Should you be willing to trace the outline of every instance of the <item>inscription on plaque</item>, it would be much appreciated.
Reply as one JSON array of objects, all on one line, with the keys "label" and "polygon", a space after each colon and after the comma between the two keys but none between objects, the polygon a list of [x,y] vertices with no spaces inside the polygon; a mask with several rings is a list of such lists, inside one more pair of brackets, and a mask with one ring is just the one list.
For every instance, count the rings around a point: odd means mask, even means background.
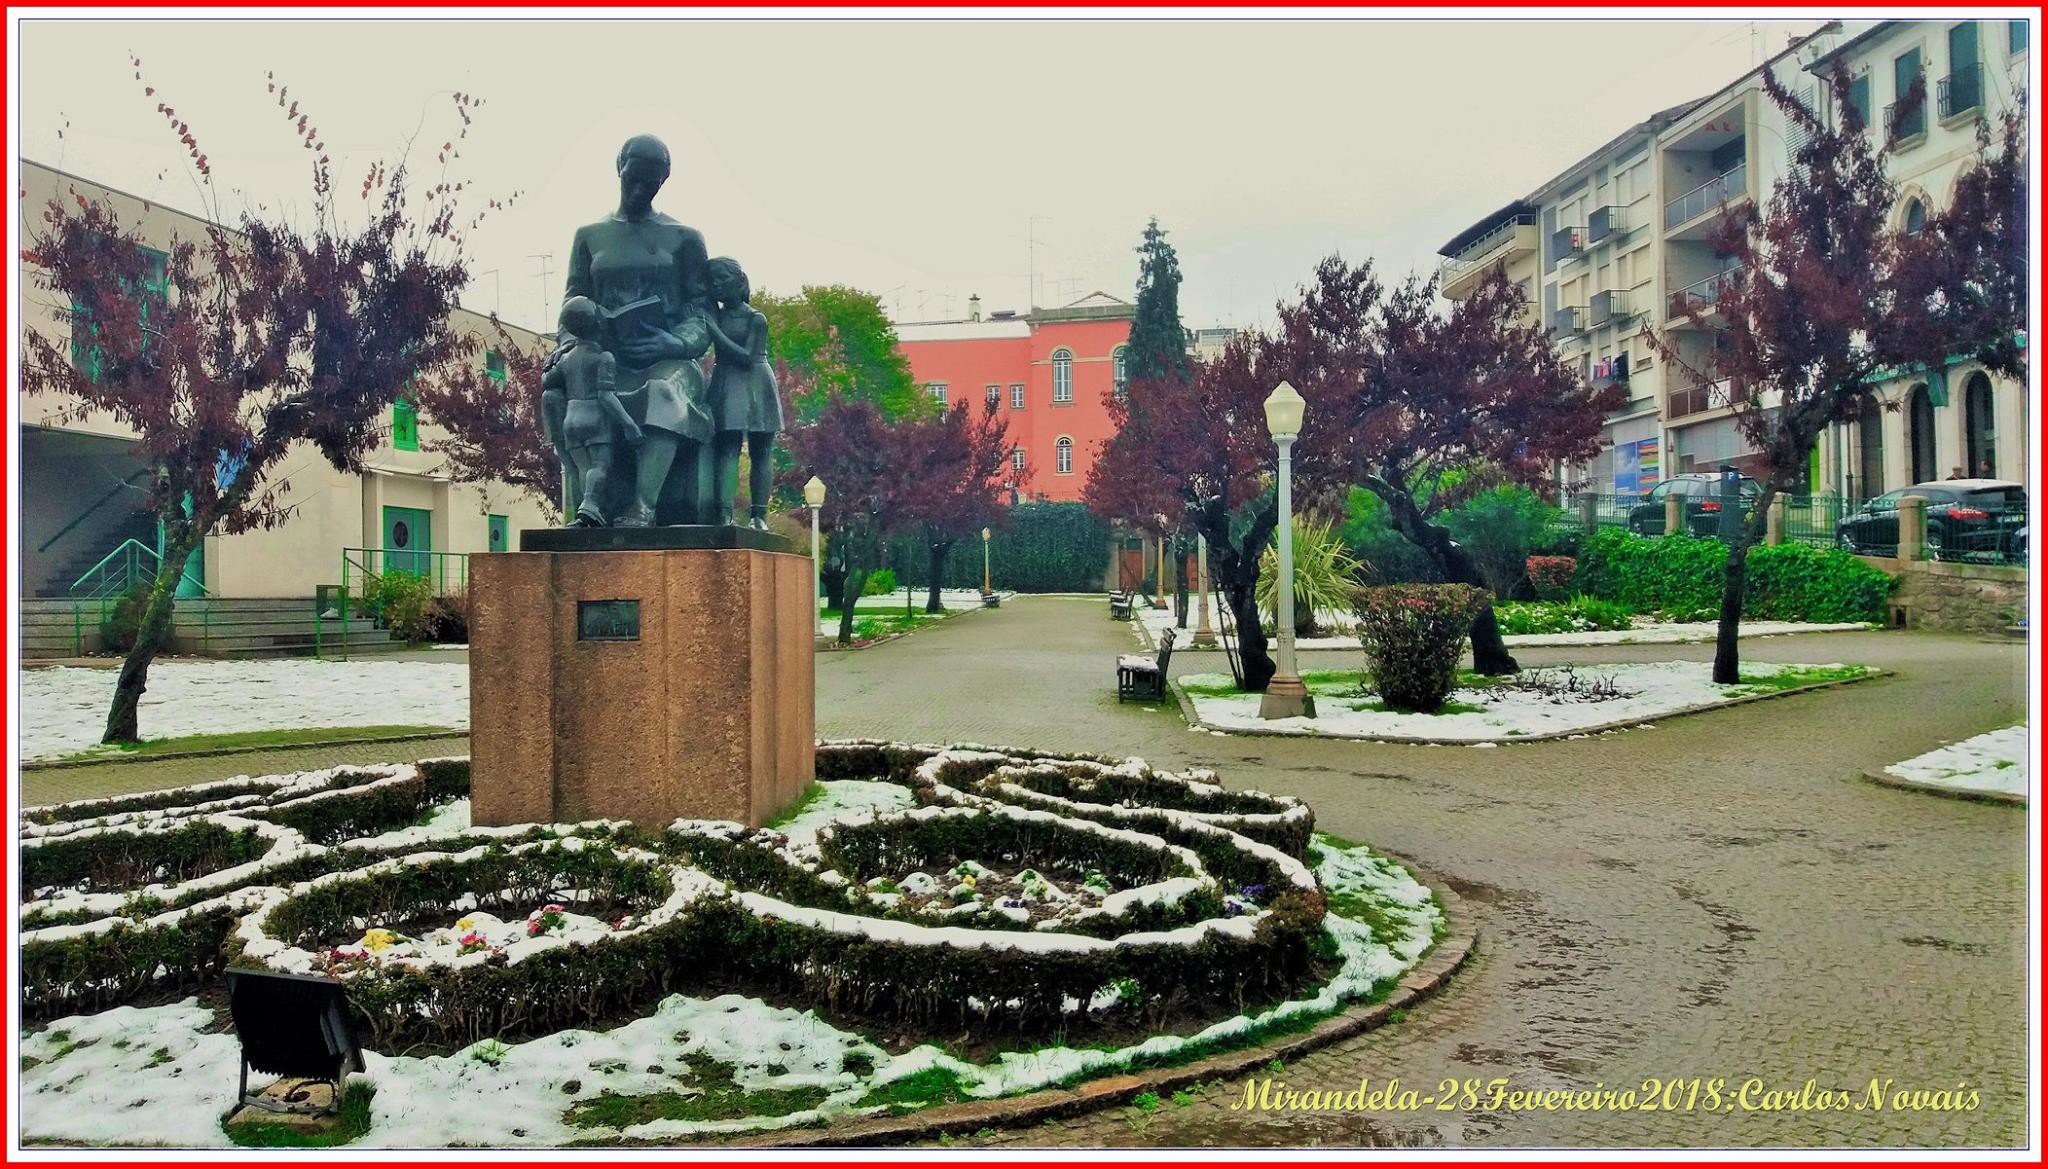
[{"label": "inscription on plaque", "polygon": [[639,602],[635,600],[578,601],[578,641],[638,641],[640,636]]}]

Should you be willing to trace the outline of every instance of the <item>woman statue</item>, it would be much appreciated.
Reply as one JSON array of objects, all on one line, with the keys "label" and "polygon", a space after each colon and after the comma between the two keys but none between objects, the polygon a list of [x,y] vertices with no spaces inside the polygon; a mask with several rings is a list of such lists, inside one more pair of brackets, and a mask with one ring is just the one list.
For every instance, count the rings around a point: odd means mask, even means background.
[{"label": "woman statue", "polygon": [[616,160],[621,195],[616,213],[578,229],[572,243],[565,297],[587,296],[601,309],[611,334],[605,346],[617,359],[616,392],[645,434],[634,465],[631,450],[617,443],[620,473],[612,478],[631,486],[630,501],[602,501],[599,510],[624,527],[701,522],[710,498],[710,443],[715,432],[706,405],[706,384],[699,360],[710,345],[705,243],[700,233],[653,209],[652,201],[671,173],[670,152],[657,138],[641,134],[624,143]]}]

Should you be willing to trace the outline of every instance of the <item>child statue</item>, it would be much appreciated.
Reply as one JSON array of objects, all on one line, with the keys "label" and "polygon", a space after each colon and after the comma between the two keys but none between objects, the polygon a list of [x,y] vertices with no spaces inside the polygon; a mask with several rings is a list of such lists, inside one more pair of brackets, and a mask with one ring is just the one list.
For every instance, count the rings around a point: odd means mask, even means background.
[{"label": "child statue", "polygon": [[783,415],[775,376],[768,360],[768,324],[764,315],[750,305],[751,285],[739,264],[728,256],[710,260],[706,265],[707,287],[715,306],[706,321],[717,358],[708,397],[716,426],[714,445],[715,468],[710,523],[730,525],[738,522],[734,510],[737,491],[739,457],[743,444],[749,456],[750,527],[766,531],[767,502],[772,488],[774,436],[783,428]]},{"label": "child statue", "polygon": [[572,527],[603,527],[610,523],[604,512],[615,441],[638,447],[643,438],[641,429],[624,408],[616,392],[616,358],[601,347],[605,320],[597,304],[585,296],[567,297],[560,313],[561,334],[565,339],[543,377],[544,412],[547,393],[558,393],[563,403],[561,433],[572,463],[564,468],[581,484]]}]

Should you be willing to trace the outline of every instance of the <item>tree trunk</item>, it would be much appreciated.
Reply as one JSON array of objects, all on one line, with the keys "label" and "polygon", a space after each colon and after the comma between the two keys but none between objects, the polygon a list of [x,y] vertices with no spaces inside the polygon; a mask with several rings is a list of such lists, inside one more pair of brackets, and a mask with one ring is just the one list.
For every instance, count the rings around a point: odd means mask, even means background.
[{"label": "tree trunk", "polygon": [[850,644],[853,639],[854,618],[857,604],[862,594],[869,575],[869,570],[858,568],[847,568],[842,581],[841,609],[838,642],[843,645]]},{"label": "tree trunk", "polygon": [[953,541],[948,540],[943,542],[929,542],[930,572],[926,613],[934,613],[944,612],[940,597],[943,572]]},{"label": "tree trunk", "polygon": [[1243,689],[1248,692],[1263,693],[1278,667],[1271,656],[1263,629],[1256,597],[1255,579],[1252,583],[1232,582],[1220,584],[1224,602],[1230,607],[1236,628]]},{"label": "tree trunk", "polygon": [[101,742],[107,744],[133,743],[140,740],[138,709],[147,685],[148,672],[153,660],[169,641],[177,587],[196,541],[187,539],[167,547],[142,615],[135,643],[122,663]]},{"label": "tree trunk", "polygon": [[1744,523],[1729,526],[1728,554],[1724,568],[1724,585],[1718,623],[1712,679],[1715,683],[1732,685],[1740,682],[1740,658],[1739,649],[1740,621],[1746,587],[1747,552],[1760,539],[1776,490],[1766,487]]},{"label": "tree trunk", "polygon": [[1190,498],[1189,516],[1197,530],[1208,538],[1210,579],[1232,614],[1238,646],[1239,667],[1244,691],[1262,693],[1276,671],[1260,621],[1256,592],[1260,559],[1273,538],[1277,516],[1277,498],[1270,491],[1243,506],[1243,514],[1235,524],[1221,497]]},{"label": "tree trunk", "polygon": [[[1400,533],[1432,557],[1448,582],[1488,587],[1475,562],[1443,527],[1430,523],[1406,492],[1397,490],[1380,490],[1376,485],[1374,489],[1388,505],[1390,518]],[[1475,671],[1488,676],[1510,675],[1519,672],[1519,665],[1505,646],[1490,600],[1475,617],[1470,636]]]}]

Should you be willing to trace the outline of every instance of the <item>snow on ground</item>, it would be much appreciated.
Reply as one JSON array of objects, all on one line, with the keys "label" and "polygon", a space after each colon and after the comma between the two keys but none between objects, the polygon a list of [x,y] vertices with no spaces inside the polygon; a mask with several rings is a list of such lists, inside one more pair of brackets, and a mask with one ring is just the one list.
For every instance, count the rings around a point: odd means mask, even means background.
[{"label": "snow on ground", "polygon": [[[1410,739],[1477,744],[1589,730],[1621,722],[1641,721],[1701,706],[1724,704],[1751,692],[1747,686],[1723,686],[1711,682],[1711,662],[1659,662],[1564,666],[1525,670],[1514,682],[1495,687],[1454,690],[1447,703],[1481,707],[1478,711],[1432,714],[1372,710],[1378,699],[1351,687],[1315,687],[1317,718],[1261,719],[1259,694],[1212,695],[1196,692],[1205,687],[1230,686],[1231,676],[1217,672],[1180,677],[1200,721],[1218,730],[1349,737]],[[1532,682],[1561,682],[1571,675],[1581,683],[1611,678],[1620,696],[1595,701],[1561,700],[1530,687]],[[1767,672],[1816,667],[1774,664]],[[1766,673],[1766,667],[1754,667],[1753,677]]]},{"label": "snow on ground", "polygon": [[[1639,616],[1633,629],[1625,630],[1513,635],[1503,638],[1508,647],[1561,647],[1594,645],[1707,643],[1715,640],[1718,626],[1713,622],[1662,622]],[[1350,614],[1327,610],[1319,615],[1319,622],[1331,635],[1296,640],[1296,650],[1355,650],[1360,648],[1357,638],[1349,632],[1354,622]],[[1740,633],[1746,639],[1790,634],[1864,630],[1871,627],[1860,623],[1811,623],[1768,621],[1744,621]],[[1142,625],[1149,644],[1156,645],[1163,630],[1175,626],[1174,609],[1170,606],[1164,609],[1139,609],[1134,616]],[[1199,621],[1192,602],[1188,629],[1176,632],[1176,652],[1192,649],[1191,636]],[[1220,626],[1212,609],[1211,624],[1220,633]]]},{"label": "snow on ground", "polygon": [[[567,1030],[517,1043],[487,1040],[442,1056],[393,1056],[366,1051],[367,1081],[376,1087],[368,1132],[355,1147],[556,1146],[579,1140],[659,1139],[768,1129],[875,1114],[884,1109],[861,1103],[874,1089],[936,1068],[953,1073],[966,1097],[985,1098],[1042,1088],[1081,1073],[1120,1069],[1139,1059],[1169,1056],[1193,1043],[1220,1041],[1297,1016],[1320,1017],[1400,976],[1426,952],[1443,917],[1429,892],[1403,869],[1363,847],[1340,849],[1318,837],[1317,870],[1329,891],[1371,903],[1387,924],[1387,937],[1334,913],[1326,920],[1342,964],[1330,981],[1304,997],[1215,1023],[1190,1036],[1159,1035],[1117,1050],[1055,1046],[999,1054],[987,1063],[967,1063],[928,1043],[893,1057],[863,1036],[830,1025],[811,1011],[782,1008],[733,993],[711,998],[671,995],[645,1017],[608,1031]],[[220,1125],[239,1060],[234,1035],[219,1030],[213,1011],[190,998],[173,1004],[68,1017],[21,1039],[21,1128],[24,1141],[218,1148],[229,1143]],[[811,1105],[723,1121],[656,1120],[619,1128],[570,1124],[571,1109],[604,1096],[690,1091],[704,1061],[712,1061],[748,1094],[811,1089]],[[865,803],[851,790],[842,811]]]},{"label": "snow on ground", "polygon": [[[898,590],[889,594],[864,596],[855,606],[855,625],[864,617],[902,616],[905,611],[902,591]],[[982,595],[978,589],[941,589],[940,594],[941,604],[946,610],[955,611],[979,609],[983,607]],[[819,617],[819,635],[823,637],[837,637],[840,626],[840,617]],[[928,597],[927,590],[918,587],[914,592],[911,611],[922,616]],[[998,589],[996,595],[1007,604],[1016,594]]]},{"label": "snow on ground", "polygon": [[1913,783],[1965,793],[1985,793],[2026,797],[2028,785],[2028,738],[2026,725],[2018,725],[1984,733],[1934,750],[1885,768],[1886,774]]},{"label": "snow on ground", "polygon": [[[422,725],[466,728],[469,721],[468,668],[463,662],[290,659],[234,660],[158,660],[152,667],[138,717],[143,733],[151,738],[289,728],[384,725]],[[50,758],[89,749],[99,742],[118,674],[115,669],[55,667],[24,670],[21,674],[21,747],[23,759]]]}]

